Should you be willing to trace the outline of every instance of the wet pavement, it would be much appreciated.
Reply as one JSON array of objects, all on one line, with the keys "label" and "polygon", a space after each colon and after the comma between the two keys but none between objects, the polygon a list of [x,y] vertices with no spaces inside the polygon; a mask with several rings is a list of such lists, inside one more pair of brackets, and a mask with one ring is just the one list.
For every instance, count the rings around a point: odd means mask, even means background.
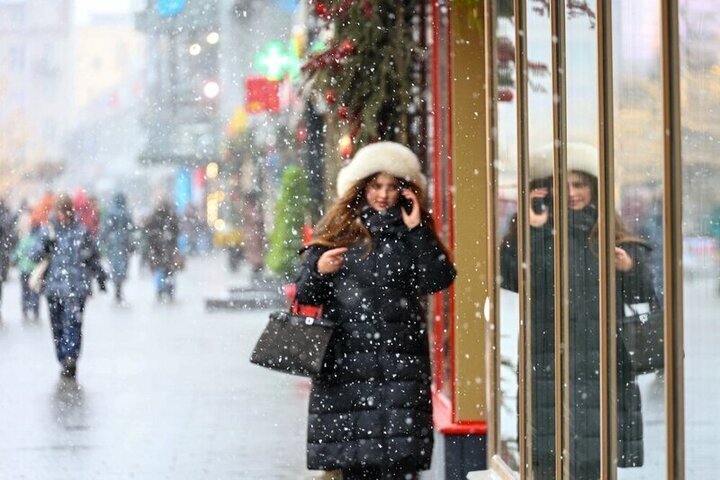
[{"label": "wet pavement", "polygon": [[[227,272],[223,255],[213,255],[206,258],[191,258],[178,280],[178,300],[171,304],[159,304],[155,301],[150,273],[133,266],[127,292],[127,305],[116,306],[110,294],[98,294],[90,300],[85,316],[84,337],[77,381],[62,381],[54,355],[44,302],[39,322],[23,321],[20,316],[19,287],[15,271],[4,287],[0,340],[0,479],[218,479],[305,480],[322,478],[319,473],[305,470],[305,429],[308,383],[300,378],[269,372],[248,363],[249,353],[267,318],[267,310],[205,312],[205,296],[225,293],[228,287],[247,285],[247,274]],[[720,339],[717,327],[720,298],[717,294],[717,279],[699,279],[686,282],[686,344],[693,347],[686,350],[686,462],[692,478],[712,478],[720,429],[719,416],[712,414],[720,396],[720,357],[715,353]],[[654,374],[640,380],[643,396],[646,465],[639,469],[621,469],[618,477],[624,480],[657,479],[665,476],[665,443],[663,384]],[[425,480],[442,478],[442,463],[435,460],[432,471],[421,476]]]},{"label": "wet pavement", "polygon": [[222,255],[191,259],[178,279],[178,300],[171,304],[158,304],[154,297],[150,273],[133,267],[127,290],[127,305],[115,306],[111,294],[98,294],[90,300],[85,314],[82,351],[76,381],[62,380],[54,354],[44,301],[39,322],[23,321],[20,316],[18,280],[15,272],[5,287],[0,338],[0,479],[301,479],[320,478],[304,468],[305,417],[308,385],[303,379],[269,372],[248,363],[249,352],[266,321],[267,311],[205,312],[204,295],[243,284],[244,275],[227,272]]}]

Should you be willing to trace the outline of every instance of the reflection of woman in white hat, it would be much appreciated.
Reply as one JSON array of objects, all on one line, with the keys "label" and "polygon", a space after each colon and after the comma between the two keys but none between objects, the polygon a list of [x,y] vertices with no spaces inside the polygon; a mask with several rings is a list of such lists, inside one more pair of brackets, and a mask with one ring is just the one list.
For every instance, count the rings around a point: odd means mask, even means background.
[{"label": "reflection of woman in white hat", "polygon": [[[574,479],[596,479],[600,477],[600,393],[599,373],[600,369],[598,223],[598,156],[596,148],[586,144],[572,142],[567,145],[568,165],[568,271],[570,394],[570,477]],[[552,195],[552,146],[535,151],[530,160],[530,184],[528,216],[530,231],[532,331],[531,335],[533,447],[533,470],[535,478],[553,478],[555,473],[554,314],[553,286],[554,282]],[[618,467],[634,467],[643,465],[643,438],[640,396],[634,373],[630,369],[629,355],[618,338],[618,410]],[[619,323],[623,316],[623,304],[650,302],[654,299],[654,287],[646,265],[647,245],[639,239],[631,237],[616,217],[616,244],[615,248],[617,315]],[[518,291],[517,232],[514,221],[501,247],[502,288]]]},{"label": "reflection of woman in white hat", "polygon": [[343,470],[343,479],[416,478],[417,471],[429,469],[433,438],[430,385],[431,374],[426,321],[420,301],[425,295],[447,288],[455,277],[455,270],[446,250],[434,232],[432,218],[423,205],[426,182],[416,155],[405,146],[391,142],[379,142],[360,149],[350,163],[338,174],[337,185],[339,198],[322,220],[306,253],[297,278],[297,299],[301,304],[322,305],[324,314],[337,325],[322,375],[314,379],[309,406],[307,453],[308,468],[320,470]]}]

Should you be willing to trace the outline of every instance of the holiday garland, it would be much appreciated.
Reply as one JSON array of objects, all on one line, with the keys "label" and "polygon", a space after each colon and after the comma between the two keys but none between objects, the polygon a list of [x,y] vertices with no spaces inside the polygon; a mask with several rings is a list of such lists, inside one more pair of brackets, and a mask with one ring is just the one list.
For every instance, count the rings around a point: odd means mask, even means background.
[{"label": "holiday garland", "polygon": [[[342,133],[349,135],[354,149],[371,142],[381,140],[406,141],[409,111],[412,100],[412,85],[410,73],[413,62],[420,61],[418,44],[413,37],[412,16],[417,0],[312,0],[311,5],[323,28],[334,33],[327,50],[312,54],[302,68],[307,80],[314,80],[313,87],[319,93],[329,108],[331,115],[330,121],[337,121]],[[345,155],[353,153],[348,150]]]}]

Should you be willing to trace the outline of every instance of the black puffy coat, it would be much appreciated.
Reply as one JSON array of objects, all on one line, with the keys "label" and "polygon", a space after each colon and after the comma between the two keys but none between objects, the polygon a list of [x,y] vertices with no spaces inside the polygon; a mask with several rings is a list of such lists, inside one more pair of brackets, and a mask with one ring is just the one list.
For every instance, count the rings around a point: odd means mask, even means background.
[{"label": "black puffy coat", "polygon": [[421,296],[447,288],[455,278],[455,269],[429,228],[423,225],[408,231],[397,208],[380,213],[368,208],[364,210],[362,218],[371,233],[371,245],[357,244],[349,247],[343,267],[333,275],[322,275],[317,272],[317,262],[325,248],[311,247],[306,253],[297,278],[297,298],[301,304],[324,305],[325,316],[337,323],[327,361],[321,375],[313,381],[309,405],[307,456],[308,468],[329,470],[368,467],[417,471],[429,468],[433,444],[431,395],[430,391],[431,373],[426,321],[421,304]]},{"label": "black puffy coat", "polygon": [[[592,229],[597,220],[596,208],[592,206],[578,212],[569,211],[568,249],[569,291],[570,431],[570,462],[571,476],[574,480],[597,479],[600,475],[600,385],[599,380],[600,358],[599,321],[599,262],[596,242],[590,238]],[[533,470],[537,478],[554,478],[555,455],[554,300],[552,291],[554,270],[552,225],[549,221],[544,227],[530,229],[531,254],[531,335],[532,391],[531,412],[533,420]],[[618,467],[642,466],[643,462],[643,440],[640,392],[634,376],[630,371],[628,354],[618,337],[618,396],[617,401],[618,423]],[[628,242],[620,245],[634,261],[635,265],[629,272],[617,272],[616,282],[617,316],[620,323],[623,316],[623,303],[651,302],[654,298],[654,287],[646,264],[647,248],[643,243]],[[517,291],[517,251],[514,242],[505,242],[501,248],[502,288]]]}]

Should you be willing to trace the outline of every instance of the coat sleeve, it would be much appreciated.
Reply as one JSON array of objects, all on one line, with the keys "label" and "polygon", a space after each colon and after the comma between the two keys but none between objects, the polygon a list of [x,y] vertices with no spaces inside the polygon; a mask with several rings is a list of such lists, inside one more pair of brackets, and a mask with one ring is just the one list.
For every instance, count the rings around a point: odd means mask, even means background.
[{"label": "coat sleeve", "polygon": [[626,250],[628,254],[633,260],[633,268],[627,272],[618,272],[618,284],[619,290],[622,294],[622,299],[623,303],[630,304],[652,302],[657,299],[652,276],[647,264],[647,248],[639,244],[625,243],[620,246]]},{"label": "coat sleeve", "polygon": [[28,255],[29,259],[33,262],[36,263],[42,260],[50,252],[52,245],[52,241],[50,238],[49,232],[47,228],[42,228],[34,238],[29,248]]},{"label": "coat sleeve", "polygon": [[456,276],[456,271],[453,264],[431,230],[426,226],[420,226],[408,231],[407,236],[414,259],[414,285],[416,293],[423,295],[437,292],[446,289],[452,284]]},{"label": "coat sleeve", "polygon": [[107,275],[102,266],[100,260],[100,256],[97,242],[88,232],[84,232],[83,237],[83,245],[81,255],[82,261],[95,278],[97,278],[98,282],[102,284],[106,281]]},{"label": "coat sleeve", "polygon": [[296,294],[296,298],[299,303],[305,305],[322,305],[326,303],[332,293],[332,275],[324,275],[317,272],[317,263],[319,258],[326,249],[321,247],[311,247],[304,253],[294,281],[297,289]]}]

